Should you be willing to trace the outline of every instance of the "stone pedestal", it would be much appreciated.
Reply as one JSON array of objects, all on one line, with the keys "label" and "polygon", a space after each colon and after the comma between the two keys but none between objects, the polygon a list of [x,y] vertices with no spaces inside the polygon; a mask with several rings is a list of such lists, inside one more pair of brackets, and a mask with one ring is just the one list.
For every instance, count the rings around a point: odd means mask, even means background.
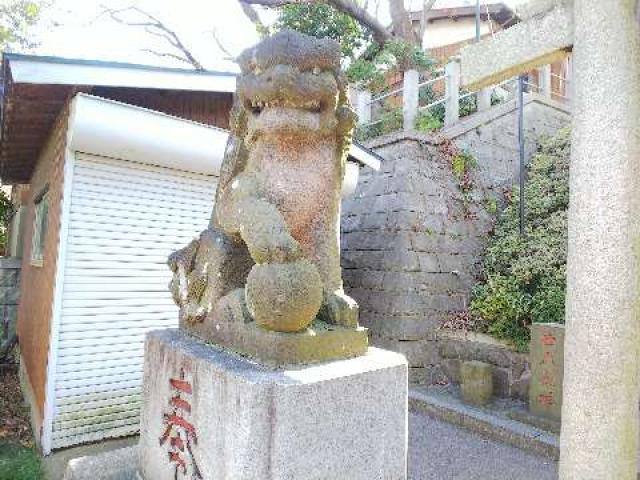
[{"label": "stone pedestal", "polygon": [[551,324],[535,323],[531,327],[530,360],[532,374],[529,393],[529,408],[532,414],[560,421],[561,416],[563,372],[564,366],[564,340],[565,328],[563,324],[549,323]]},{"label": "stone pedestal", "polygon": [[467,403],[478,406],[483,406],[487,404],[491,401],[493,390],[492,372],[490,364],[478,361],[467,361],[462,364],[461,369],[461,391],[463,400]]},{"label": "stone pedestal", "polygon": [[228,480],[268,479],[325,480],[330,478],[355,480],[406,479],[407,445],[407,363],[402,355],[372,347],[361,357],[284,370],[269,369],[239,356],[202,343],[176,330],[150,332],[147,338],[145,356],[144,398],[140,442],[140,473],[145,480],[204,479]]}]

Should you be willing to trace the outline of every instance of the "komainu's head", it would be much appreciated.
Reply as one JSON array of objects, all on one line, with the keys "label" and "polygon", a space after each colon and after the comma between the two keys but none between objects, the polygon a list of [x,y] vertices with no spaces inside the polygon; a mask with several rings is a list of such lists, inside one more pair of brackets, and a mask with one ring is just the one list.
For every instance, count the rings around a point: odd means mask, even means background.
[{"label": "komainu's head", "polygon": [[340,47],[334,40],[320,39],[292,31],[281,31],[242,53],[238,60],[242,73],[238,81],[236,112],[244,121],[240,122],[246,130],[246,141],[251,143],[262,136],[274,135],[297,136],[336,136],[339,143],[344,143],[351,132],[355,121],[355,116],[349,104],[346,92],[346,82],[340,71]]}]

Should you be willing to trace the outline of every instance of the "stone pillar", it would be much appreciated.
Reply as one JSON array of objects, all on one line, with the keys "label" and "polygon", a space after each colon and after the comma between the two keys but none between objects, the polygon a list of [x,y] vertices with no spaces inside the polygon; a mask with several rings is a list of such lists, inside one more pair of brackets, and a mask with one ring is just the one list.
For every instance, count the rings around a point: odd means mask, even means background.
[{"label": "stone pillar", "polygon": [[565,326],[557,323],[532,323],[531,328],[531,336],[529,360],[530,360],[531,375],[529,391],[529,410],[535,415],[549,418],[560,422],[561,416],[563,371]]},{"label": "stone pillar", "polygon": [[573,78],[574,78],[573,71],[573,56],[569,55],[566,61],[565,90],[565,96],[570,100],[572,100],[573,96],[574,83]]},{"label": "stone pillar", "polygon": [[403,130],[408,131],[415,130],[415,122],[418,111],[419,101],[419,72],[412,70],[408,70],[404,72],[403,79],[403,93],[402,97],[403,101]]},{"label": "stone pillar", "polygon": [[551,91],[552,93],[551,84],[551,66],[552,65],[548,64],[538,69],[539,87],[539,93],[544,96],[551,97]]},{"label": "stone pillar", "polygon": [[477,92],[477,108],[478,112],[489,110],[491,108],[491,104],[492,88],[483,88]]},{"label": "stone pillar", "polygon": [[372,96],[370,91],[357,89],[355,91],[355,105],[356,112],[358,116],[358,125],[362,125],[367,124],[371,122],[371,100]]},{"label": "stone pillar", "polygon": [[459,119],[459,100],[460,78],[460,63],[456,60],[451,60],[445,67],[445,93],[446,97],[445,108],[445,127],[448,127],[456,123]]},{"label": "stone pillar", "polygon": [[638,212],[640,208],[640,132],[637,120],[640,116],[640,40],[634,9],[636,2],[629,0],[611,0],[607,1],[575,0],[574,91],[572,156],[571,161],[567,286],[564,390],[559,475],[562,480],[636,480],[639,425],[639,374],[640,320],[638,316],[640,233]]}]

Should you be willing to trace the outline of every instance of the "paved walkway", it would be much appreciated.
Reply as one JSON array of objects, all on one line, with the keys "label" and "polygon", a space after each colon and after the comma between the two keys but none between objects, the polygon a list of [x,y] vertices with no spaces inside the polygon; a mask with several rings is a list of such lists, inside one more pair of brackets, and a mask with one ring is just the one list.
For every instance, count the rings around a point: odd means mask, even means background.
[{"label": "paved walkway", "polygon": [[[409,412],[409,480],[556,480],[556,465],[554,461],[545,457],[535,456],[515,448],[484,439],[478,435],[452,425],[431,418],[425,415]],[[123,440],[111,441],[59,451],[46,459],[47,480],[61,480],[68,459],[134,444],[137,440],[136,436]]]},{"label": "paved walkway", "polygon": [[555,480],[557,476],[557,466],[554,460],[544,457],[532,455],[519,449],[485,439],[476,434],[449,424],[435,420],[427,416],[409,412],[409,480]]}]

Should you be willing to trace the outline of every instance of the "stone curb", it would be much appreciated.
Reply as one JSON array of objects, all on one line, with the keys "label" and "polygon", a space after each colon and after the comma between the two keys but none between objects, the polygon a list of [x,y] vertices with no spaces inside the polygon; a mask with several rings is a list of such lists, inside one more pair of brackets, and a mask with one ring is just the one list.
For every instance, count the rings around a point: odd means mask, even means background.
[{"label": "stone curb", "polygon": [[543,455],[556,460],[559,458],[559,441],[558,436],[523,423],[500,416],[486,409],[474,407],[465,404],[460,400],[450,395],[411,388],[409,392],[409,409],[414,412],[426,414],[433,418],[447,422],[479,434],[483,437],[519,448],[534,454]]}]

